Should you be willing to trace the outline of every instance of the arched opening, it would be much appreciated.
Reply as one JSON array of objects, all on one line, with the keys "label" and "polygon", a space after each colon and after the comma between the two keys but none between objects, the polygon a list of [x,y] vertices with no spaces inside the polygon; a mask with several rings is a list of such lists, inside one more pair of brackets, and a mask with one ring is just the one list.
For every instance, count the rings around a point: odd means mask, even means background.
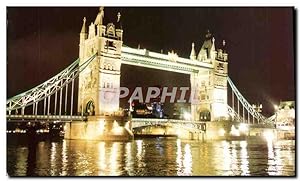
[{"label": "arched opening", "polygon": [[203,121],[210,121],[211,119],[211,115],[209,110],[204,110],[200,112],[199,117],[200,119],[198,120]]},{"label": "arched opening", "polygon": [[86,106],[86,112],[85,110],[86,114],[88,114],[90,116],[96,115],[95,114],[95,108],[94,103],[92,100],[88,102]]}]

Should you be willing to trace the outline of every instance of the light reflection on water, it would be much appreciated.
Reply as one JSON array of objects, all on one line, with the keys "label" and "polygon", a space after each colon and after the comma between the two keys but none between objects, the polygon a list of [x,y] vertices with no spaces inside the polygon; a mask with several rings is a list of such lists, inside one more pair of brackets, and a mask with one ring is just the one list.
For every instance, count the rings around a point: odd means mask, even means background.
[{"label": "light reflection on water", "polygon": [[21,176],[25,175],[36,176],[64,176],[68,175],[75,176],[86,176],[90,175],[101,176],[107,175],[150,176],[188,176],[192,175],[199,176],[219,175],[223,176],[236,175],[241,175],[245,176],[254,175],[295,175],[295,141],[282,141],[274,142],[270,141],[259,143],[248,141],[219,141],[203,142],[174,139],[153,138],[155,139],[146,139],[134,140],[130,142],[108,142],[86,141],[72,140],[48,141],[44,141],[31,144],[20,142],[8,142],[7,149],[7,171],[10,176]]}]

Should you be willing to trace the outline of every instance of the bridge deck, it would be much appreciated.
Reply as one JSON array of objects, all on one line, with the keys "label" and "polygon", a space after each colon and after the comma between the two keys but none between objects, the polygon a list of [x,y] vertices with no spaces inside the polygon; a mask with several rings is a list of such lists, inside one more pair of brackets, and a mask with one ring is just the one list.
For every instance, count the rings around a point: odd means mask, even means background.
[{"label": "bridge deck", "polygon": [[85,116],[80,116],[62,115],[7,115],[7,121],[10,122],[17,122],[27,120],[35,120],[39,121],[41,120],[58,121],[56,120],[63,121],[68,121],[66,122],[73,121],[82,121],[87,119],[87,117]]}]

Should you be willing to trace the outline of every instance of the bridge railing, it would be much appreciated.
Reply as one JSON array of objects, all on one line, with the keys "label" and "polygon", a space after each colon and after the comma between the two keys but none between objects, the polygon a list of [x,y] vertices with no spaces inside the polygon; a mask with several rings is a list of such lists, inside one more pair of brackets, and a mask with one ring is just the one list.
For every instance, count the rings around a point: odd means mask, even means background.
[{"label": "bridge railing", "polygon": [[249,103],[240,92],[229,77],[228,77],[227,81],[231,88],[233,93],[232,96],[233,111],[234,109],[234,94],[237,97],[238,105],[237,104],[238,115],[240,114],[239,111],[240,113],[239,103],[241,103],[243,107],[242,106],[243,112],[243,116],[241,117],[245,118],[244,114],[244,110],[245,108],[248,113],[248,117],[249,119],[249,114],[251,114],[251,116],[259,121],[256,123],[263,123],[267,124],[266,120],[268,119],[254,109],[250,103],[249,105]]},{"label": "bridge railing", "polygon": [[46,107],[48,116],[49,115],[50,103],[50,96],[55,94],[55,105],[54,103],[55,115],[56,113],[56,108],[58,93],[59,91],[60,95],[59,102],[60,102],[59,111],[60,116],[61,114],[62,95],[62,91],[65,87],[66,97],[64,98],[65,102],[65,107],[66,107],[68,88],[68,84],[72,84],[71,106],[71,110],[73,109],[73,105],[74,83],[74,79],[78,77],[79,73],[85,69],[96,56],[96,53],[89,58],[81,64],[79,66],[79,59],[76,60],[70,65],[62,71],[48,80],[37,86],[27,91],[8,99],[6,103],[6,110],[9,116],[14,110],[14,114],[19,114],[18,109],[21,109],[21,114],[24,115],[26,107],[32,107],[33,114],[37,114],[38,103],[43,101],[44,105],[44,114],[46,114]]},{"label": "bridge railing", "polygon": [[193,132],[202,132],[203,130],[202,125],[205,124],[206,124],[206,122],[196,121],[181,120],[173,119],[166,119],[140,118],[132,118],[132,122],[133,128],[148,126],[157,125],[171,125],[174,127],[181,128],[192,131]]}]

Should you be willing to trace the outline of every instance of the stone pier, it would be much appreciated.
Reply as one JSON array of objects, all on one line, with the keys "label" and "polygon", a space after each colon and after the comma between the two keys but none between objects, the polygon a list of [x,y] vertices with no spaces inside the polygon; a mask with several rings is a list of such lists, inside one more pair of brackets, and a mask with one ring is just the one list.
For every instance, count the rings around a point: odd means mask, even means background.
[{"label": "stone pier", "polygon": [[75,121],[66,123],[65,128],[65,134],[64,139],[73,139],[94,140],[104,140],[123,141],[132,140],[134,136],[131,130],[131,117],[113,116],[89,116],[87,121]]}]

